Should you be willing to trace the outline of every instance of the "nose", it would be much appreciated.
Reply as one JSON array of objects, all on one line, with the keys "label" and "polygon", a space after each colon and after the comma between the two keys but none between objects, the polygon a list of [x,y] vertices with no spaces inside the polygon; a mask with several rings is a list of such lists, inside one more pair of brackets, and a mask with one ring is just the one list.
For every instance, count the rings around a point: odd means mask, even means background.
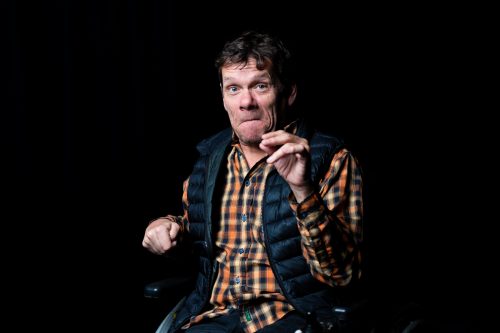
[{"label": "nose", "polygon": [[251,90],[249,89],[244,89],[241,94],[240,103],[240,109],[243,110],[250,110],[255,109],[257,105],[254,97]]}]

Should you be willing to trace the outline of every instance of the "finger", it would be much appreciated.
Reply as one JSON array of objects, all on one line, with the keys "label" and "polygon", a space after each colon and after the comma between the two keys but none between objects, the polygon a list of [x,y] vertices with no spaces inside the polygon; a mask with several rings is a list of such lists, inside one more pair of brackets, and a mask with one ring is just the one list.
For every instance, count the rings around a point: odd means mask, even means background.
[{"label": "finger", "polygon": [[298,142],[299,137],[293,135],[289,133],[282,131],[278,131],[280,132],[273,132],[273,136],[267,136],[263,135],[261,143],[262,143],[267,146],[280,146],[286,143],[291,142]]},{"label": "finger", "polygon": [[268,135],[263,135],[263,139],[259,145],[260,150],[261,149],[269,155],[271,155],[283,145],[289,142],[292,142],[293,140],[292,136],[288,133],[283,131],[276,131],[278,132],[267,133]]},{"label": "finger", "polygon": [[295,154],[301,159],[304,158],[304,154],[308,152],[305,146],[304,146],[300,144],[294,144],[288,143],[284,145],[279,149],[272,154],[266,161],[271,164],[275,162],[281,158],[288,155]]},{"label": "finger", "polygon": [[268,146],[264,144],[262,141],[259,145],[259,148],[263,150],[266,154],[270,155],[274,153],[279,147],[275,146]]},{"label": "finger", "polygon": [[262,135],[262,139],[268,139],[277,136],[282,135],[284,133],[288,133],[283,130],[279,130],[277,131],[269,132]]},{"label": "finger", "polygon": [[282,146],[288,143],[300,144],[307,148],[305,149],[309,152],[309,144],[307,140],[303,138],[290,134],[285,132],[283,135],[280,135],[269,138],[261,141],[261,146],[260,146],[263,150],[267,147],[273,147],[275,151],[276,150]]},{"label": "finger", "polygon": [[154,230],[150,230],[152,229],[148,230],[147,230],[143,239],[143,246],[151,252],[155,254],[159,254],[159,251],[156,245],[155,237],[155,233]]},{"label": "finger", "polygon": [[169,233],[169,223],[164,223],[166,224],[161,224],[154,227],[149,228],[146,232],[144,242],[147,246],[150,251],[156,254],[162,254],[171,247],[171,243]]}]

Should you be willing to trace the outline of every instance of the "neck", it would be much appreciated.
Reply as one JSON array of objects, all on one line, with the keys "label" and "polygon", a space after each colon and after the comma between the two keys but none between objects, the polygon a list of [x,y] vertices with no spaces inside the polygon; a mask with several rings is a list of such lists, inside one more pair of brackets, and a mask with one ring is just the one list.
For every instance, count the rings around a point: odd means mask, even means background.
[{"label": "neck", "polygon": [[240,143],[240,146],[242,150],[246,160],[249,165],[250,169],[251,168],[260,160],[267,155],[266,153],[257,146],[253,146],[247,145]]}]

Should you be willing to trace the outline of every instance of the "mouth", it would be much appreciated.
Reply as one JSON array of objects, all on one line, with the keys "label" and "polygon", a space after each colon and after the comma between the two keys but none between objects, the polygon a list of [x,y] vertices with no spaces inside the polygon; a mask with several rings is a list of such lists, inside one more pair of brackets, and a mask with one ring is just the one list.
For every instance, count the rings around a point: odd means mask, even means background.
[{"label": "mouth", "polygon": [[256,118],[254,119],[250,119],[242,120],[242,123],[246,122],[259,121],[261,120]]}]

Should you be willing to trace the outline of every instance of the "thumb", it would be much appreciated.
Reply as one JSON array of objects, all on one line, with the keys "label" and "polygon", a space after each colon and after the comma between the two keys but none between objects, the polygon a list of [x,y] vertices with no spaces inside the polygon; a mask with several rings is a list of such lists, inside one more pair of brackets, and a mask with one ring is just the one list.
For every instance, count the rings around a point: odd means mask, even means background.
[{"label": "thumb", "polygon": [[174,240],[177,236],[178,232],[180,228],[178,224],[174,222],[172,222],[170,227],[169,234],[171,240]]}]

